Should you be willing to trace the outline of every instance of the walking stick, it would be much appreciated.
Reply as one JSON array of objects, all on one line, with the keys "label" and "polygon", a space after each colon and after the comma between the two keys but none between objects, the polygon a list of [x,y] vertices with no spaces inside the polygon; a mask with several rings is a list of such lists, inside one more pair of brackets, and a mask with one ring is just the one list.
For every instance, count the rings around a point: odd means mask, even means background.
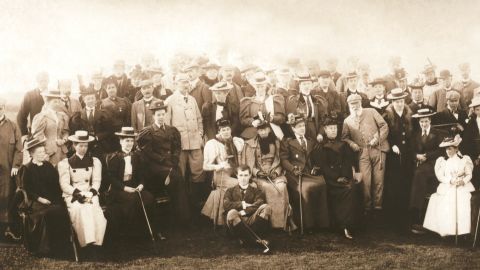
[{"label": "walking stick", "polygon": [[479,207],[477,216],[477,220],[476,225],[474,239],[473,244],[473,248],[475,248],[475,246],[477,238],[478,231],[480,219],[480,207]]},{"label": "walking stick", "polygon": [[153,243],[157,243],[155,242],[155,238],[150,224],[149,220],[144,204],[141,194],[142,193],[138,190],[136,190],[136,191],[139,196],[141,204],[146,221],[149,230],[150,236],[151,234],[151,239]]},{"label": "walking stick", "polygon": [[261,239],[243,220],[243,219],[240,218],[240,219],[242,223],[247,229],[254,237],[259,243],[265,247],[265,251],[264,249],[263,252],[264,254],[269,252],[270,250],[269,246],[266,244],[265,240]]},{"label": "walking stick", "polygon": [[277,191],[279,193],[281,193],[281,191],[279,190],[271,179],[271,178],[267,176],[267,179],[273,186]]},{"label": "walking stick", "polygon": [[455,245],[459,244],[458,243],[458,202],[457,198],[458,194],[458,185],[456,185],[455,190],[455,217],[456,221],[455,226]]},{"label": "walking stick", "polygon": [[304,235],[304,231],[303,216],[303,206],[302,199],[303,201],[302,188],[302,174],[301,174],[297,177],[299,177],[299,185],[300,209],[300,221],[301,231],[301,235]]}]

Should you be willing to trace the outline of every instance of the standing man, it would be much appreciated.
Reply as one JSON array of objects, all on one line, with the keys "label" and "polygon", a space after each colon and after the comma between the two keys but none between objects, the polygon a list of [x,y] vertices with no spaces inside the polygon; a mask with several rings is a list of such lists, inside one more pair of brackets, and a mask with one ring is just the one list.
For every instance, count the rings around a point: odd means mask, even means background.
[{"label": "standing man", "polygon": [[364,205],[366,214],[370,214],[372,209],[377,210],[382,210],[385,166],[386,152],[390,151],[387,139],[388,133],[388,125],[382,117],[376,110],[369,108],[361,108],[362,96],[355,94],[351,94],[347,100],[351,114],[344,120],[342,135],[342,140],[348,143],[353,151],[359,154],[359,167],[364,187]]},{"label": "standing man", "polygon": [[15,235],[19,233],[14,226],[14,213],[11,213],[13,198],[15,191],[15,183],[13,179],[17,174],[19,169],[22,164],[22,151],[21,132],[15,123],[5,116],[6,100],[0,96],[0,149],[2,149],[0,152],[0,234],[16,239]]},{"label": "standing man", "polygon": [[36,79],[37,83],[37,87],[33,90],[26,93],[22,102],[19,110],[17,116],[17,123],[20,129],[22,137],[23,142],[29,133],[30,133],[29,128],[33,120],[34,116],[40,112],[45,102],[41,94],[47,91],[49,82],[49,76],[47,72],[42,72],[37,75]]},{"label": "standing man", "polygon": [[154,89],[152,80],[148,78],[144,78],[140,83],[140,87],[143,98],[137,101],[132,104],[131,116],[131,120],[132,126],[136,132],[140,132],[144,127],[149,126],[153,123],[152,112],[153,111],[149,110],[151,104],[159,99],[153,96]]}]

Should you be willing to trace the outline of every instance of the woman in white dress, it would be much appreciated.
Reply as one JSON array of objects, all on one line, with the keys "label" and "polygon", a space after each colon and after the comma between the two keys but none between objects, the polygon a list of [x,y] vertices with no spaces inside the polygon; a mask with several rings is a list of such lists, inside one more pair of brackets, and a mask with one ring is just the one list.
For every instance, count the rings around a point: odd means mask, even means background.
[{"label": "woman in white dress", "polygon": [[212,185],[214,189],[210,194],[202,210],[202,214],[212,219],[215,225],[225,225],[223,217],[224,212],[223,201],[225,190],[238,184],[238,182],[234,174],[239,163],[239,157],[244,145],[243,139],[231,136],[231,124],[228,120],[220,119],[216,122],[218,133],[215,138],[208,141],[204,148],[204,158],[203,169],[206,171],[214,171],[213,181]]},{"label": "woman in white dress", "polygon": [[[458,146],[461,142],[461,138],[458,134],[455,138],[446,138],[439,146],[446,148],[446,156],[439,157],[435,164],[435,174],[440,183],[435,194],[431,195],[426,214],[423,226],[427,229],[437,233],[441,236],[456,235],[461,235],[470,233],[471,227],[471,205],[470,207],[471,192],[475,190],[471,182],[472,176],[473,164],[470,157],[462,154],[458,151]],[[456,223],[458,220],[458,228]]]},{"label": "woman in white dress", "polygon": [[58,168],[60,179],[60,185],[63,192],[63,197],[66,203],[71,221],[80,246],[85,248],[88,244],[92,247],[102,246],[107,223],[99,203],[98,192],[101,183],[102,167],[101,162],[96,158],[87,153],[88,147],[88,143],[94,140],[93,136],[89,136],[87,131],[78,130],[75,134],[67,138],[74,143],[75,153],[72,157],[64,159],[58,163]]}]

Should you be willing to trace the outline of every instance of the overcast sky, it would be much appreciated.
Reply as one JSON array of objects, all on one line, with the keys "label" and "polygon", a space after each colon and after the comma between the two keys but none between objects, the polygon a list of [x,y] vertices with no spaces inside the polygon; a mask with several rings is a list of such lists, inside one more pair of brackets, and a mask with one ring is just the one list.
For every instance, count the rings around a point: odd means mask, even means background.
[{"label": "overcast sky", "polygon": [[353,55],[370,64],[374,76],[387,73],[387,61],[390,56],[397,55],[402,56],[404,65],[411,76],[420,72],[428,56],[440,69],[448,68],[456,75],[458,62],[470,61],[475,75],[480,81],[480,0],[438,0],[432,1],[389,0],[281,1],[277,0],[207,1],[138,1],[117,0],[105,1],[71,1],[67,0],[15,1],[0,0],[0,92],[23,92],[34,87],[35,72],[46,70],[51,73],[52,81],[58,78],[75,78],[77,73],[85,74],[102,67],[108,69],[115,58],[123,58],[130,64],[135,64],[142,55],[148,52],[153,53],[159,58],[160,63],[165,64],[173,53],[179,51],[213,54],[226,47],[233,55],[248,54],[260,64],[265,64],[275,59],[296,56],[305,59],[317,59],[322,63],[327,56],[337,56],[343,69],[346,57]]}]

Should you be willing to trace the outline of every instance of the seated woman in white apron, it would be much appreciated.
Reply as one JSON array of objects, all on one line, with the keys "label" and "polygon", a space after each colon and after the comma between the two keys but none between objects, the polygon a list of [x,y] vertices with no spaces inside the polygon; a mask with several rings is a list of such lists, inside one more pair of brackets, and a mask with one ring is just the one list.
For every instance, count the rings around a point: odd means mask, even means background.
[{"label": "seated woman in white apron", "polygon": [[243,149],[244,141],[240,138],[231,136],[231,123],[227,120],[221,119],[216,122],[218,133],[215,138],[208,141],[205,146],[204,151],[204,160],[203,169],[206,171],[214,171],[213,182],[213,188],[201,212],[204,215],[212,219],[215,225],[225,225],[223,218],[224,209],[223,204],[225,191],[229,188],[235,186],[238,182],[234,175],[234,174],[239,163],[239,155]]},{"label": "seated woman in white apron", "polygon": [[102,166],[100,160],[87,153],[88,147],[88,143],[94,140],[93,136],[88,136],[88,132],[80,130],[68,138],[72,142],[75,149],[75,153],[72,157],[64,159],[58,164],[58,168],[60,179],[60,184],[69,213],[70,218],[80,246],[84,247],[88,245],[102,246],[107,222],[99,203],[98,192],[101,182],[101,176]]},{"label": "seated woman in white apron", "polygon": [[437,178],[440,183],[435,194],[431,194],[423,226],[427,229],[437,233],[441,236],[470,234],[471,228],[471,206],[470,202],[471,196],[471,192],[475,190],[471,182],[472,177],[473,165],[471,158],[458,152],[458,146],[462,140],[458,134],[455,138],[447,138],[439,145],[446,148],[446,156],[439,157],[435,164],[435,173]]}]

